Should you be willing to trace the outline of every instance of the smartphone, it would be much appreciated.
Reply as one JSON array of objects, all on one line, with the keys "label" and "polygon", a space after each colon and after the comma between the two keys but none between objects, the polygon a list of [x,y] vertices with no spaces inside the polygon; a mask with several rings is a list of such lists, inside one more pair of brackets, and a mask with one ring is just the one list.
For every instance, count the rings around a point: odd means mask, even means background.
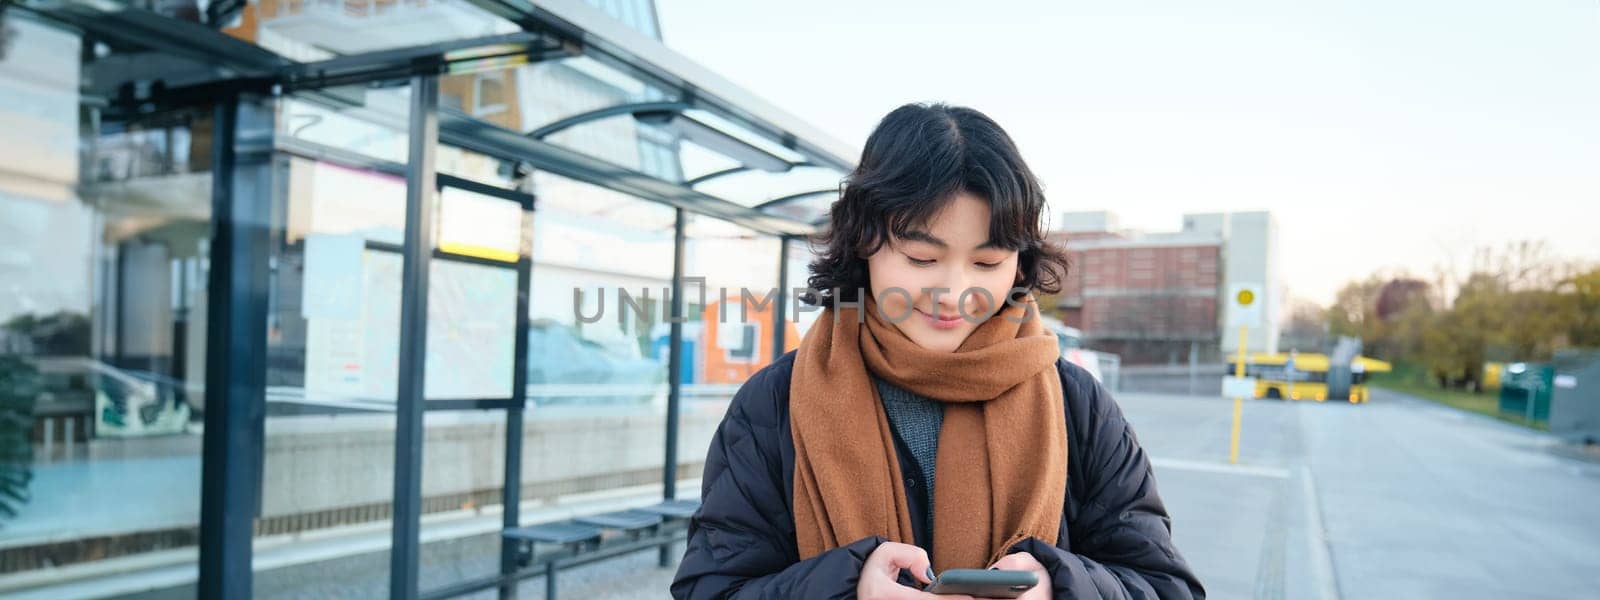
[{"label": "smartphone", "polygon": [[1038,583],[1036,575],[1032,572],[1012,570],[956,569],[943,571],[924,591],[934,594],[964,594],[979,598],[1017,598]]}]

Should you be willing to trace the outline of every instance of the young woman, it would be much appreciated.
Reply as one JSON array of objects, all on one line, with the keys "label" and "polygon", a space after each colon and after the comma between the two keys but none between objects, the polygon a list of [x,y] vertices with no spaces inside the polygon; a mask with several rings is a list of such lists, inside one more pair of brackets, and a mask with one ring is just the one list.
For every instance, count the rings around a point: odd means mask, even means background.
[{"label": "young woman", "polygon": [[943,598],[919,590],[937,572],[955,568],[1031,570],[1040,580],[1023,598],[1201,598],[1205,592],[1170,540],[1170,525],[1147,459],[1115,402],[1087,372],[1060,359],[1054,336],[1039,321],[1033,292],[1056,293],[1068,267],[1064,252],[1043,239],[1044,193],[1008,135],[986,115],[960,106],[910,104],[889,113],[872,133],[823,234],[803,301],[823,309],[797,349],[757,372],[739,389],[711,443],[703,474],[702,507],[690,523],[687,550],[671,589],[675,598]]}]

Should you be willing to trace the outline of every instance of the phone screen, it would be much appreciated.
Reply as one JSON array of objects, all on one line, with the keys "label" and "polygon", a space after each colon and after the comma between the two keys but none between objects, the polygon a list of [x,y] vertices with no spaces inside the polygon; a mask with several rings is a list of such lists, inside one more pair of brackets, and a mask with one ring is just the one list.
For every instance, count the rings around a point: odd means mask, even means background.
[{"label": "phone screen", "polygon": [[940,574],[924,591],[935,594],[963,594],[983,598],[1016,598],[1038,584],[1036,575],[1028,571],[968,569],[951,569]]}]

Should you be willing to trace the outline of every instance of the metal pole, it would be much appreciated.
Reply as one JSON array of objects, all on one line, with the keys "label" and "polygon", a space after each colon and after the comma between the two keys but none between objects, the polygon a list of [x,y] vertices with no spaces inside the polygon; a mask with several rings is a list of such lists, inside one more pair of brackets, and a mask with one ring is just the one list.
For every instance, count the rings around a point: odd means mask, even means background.
[{"label": "metal pole", "polygon": [[212,151],[212,237],[209,257],[205,433],[203,437],[198,598],[250,598],[252,591],[252,555],[253,521],[259,510],[260,460],[264,448],[266,329],[271,221],[273,107],[270,100],[233,96],[215,109]]},{"label": "metal pole", "polygon": [[[669,323],[668,395],[666,421],[665,457],[663,467],[663,499],[670,500],[676,499],[676,487],[678,444],[679,410],[681,399],[681,385],[680,370],[684,358],[681,352],[682,334],[682,323],[685,307],[683,296],[683,282],[685,273],[686,229],[687,214],[684,209],[677,207],[674,228],[674,259],[673,266],[671,308]],[[660,550],[659,565],[664,567],[670,564],[670,547],[662,546]]]},{"label": "metal pole", "polygon": [[438,82],[434,75],[421,75],[412,77],[409,131],[409,157],[407,171],[406,221],[403,261],[396,420],[390,598],[414,600],[418,593],[418,568],[422,466],[424,383],[429,265],[434,244],[432,220],[436,187],[434,160],[438,130],[437,110]]},{"label": "metal pole", "polygon": [[[1231,432],[1229,462],[1235,465],[1238,461],[1238,454],[1242,415],[1242,396],[1236,394],[1234,398],[1233,411],[1233,423]],[[1247,330],[1247,326],[1241,325],[1236,364],[1236,373],[1241,378],[1245,376]]]},{"label": "metal pole", "polygon": [[773,341],[772,360],[775,361],[785,353],[787,309],[789,293],[789,262],[790,240],[789,236],[780,236],[779,269],[777,301],[777,307],[774,313],[773,328]]},{"label": "metal pole", "polygon": [[1198,368],[1198,357],[1197,355],[1199,346],[1197,341],[1191,341],[1188,358],[1189,368],[1189,395],[1195,395],[1197,390]]},{"label": "metal pole", "polygon": [[[515,321],[516,338],[514,344],[512,408],[507,411],[503,485],[502,489],[503,529],[520,527],[521,457],[527,382],[529,309],[531,294],[531,248],[523,248],[524,255],[519,260],[517,270],[517,303]],[[516,596],[516,582],[509,576],[517,570],[517,543],[501,536],[501,566],[502,582],[498,593],[501,600],[508,600]],[[534,208],[531,202],[522,207],[529,215]],[[532,224],[525,219],[524,228]]]}]

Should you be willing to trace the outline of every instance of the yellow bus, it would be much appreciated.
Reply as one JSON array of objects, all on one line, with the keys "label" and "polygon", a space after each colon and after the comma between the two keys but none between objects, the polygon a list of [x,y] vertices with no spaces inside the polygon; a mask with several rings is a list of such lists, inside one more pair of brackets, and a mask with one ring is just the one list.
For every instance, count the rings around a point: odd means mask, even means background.
[{"label": "yellow bus", "polygon": [[[1392,367],[1388,362],[1358,355],[1345,368],[1333,368],[1330,376],[1329,356],[1318,353],[1284,353],[1270,354],[1258,353],[1247,356],[1246,375],[1257,378],[1254,397],[1267,399],[1310,400],[1321,402],[1331,399],[1359,403],[1368,402],[1369,394],[1366,379],[1368,373],[1390,371]],[[1229,375],[1237,369],[1231,360],[1228,367]]]}]

